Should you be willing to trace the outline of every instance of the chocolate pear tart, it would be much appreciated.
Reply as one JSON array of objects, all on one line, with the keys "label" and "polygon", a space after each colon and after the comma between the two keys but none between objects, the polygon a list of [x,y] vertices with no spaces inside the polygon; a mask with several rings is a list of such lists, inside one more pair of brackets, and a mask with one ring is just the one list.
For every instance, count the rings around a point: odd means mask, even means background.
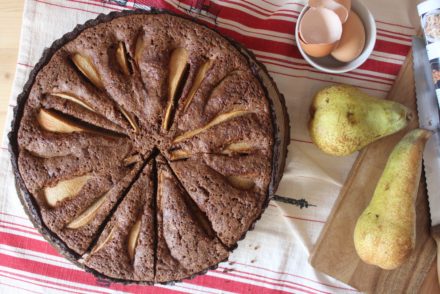
[{"label": "chocolate pear tart", "polygon": [[160,11],[125,11],[101,16],[75,28],[48,48],[32,72],[23,92],[19,97],[9,138],[13,166],[20,198],[31,220],[47,240],[71,261],[100,277],[126,283],[170,283],[203,273],[225,260],[264,211],[280,180],[284,166],[289,129],[284,100],[271,79],[248,51],[209,28],[187,18]]}]

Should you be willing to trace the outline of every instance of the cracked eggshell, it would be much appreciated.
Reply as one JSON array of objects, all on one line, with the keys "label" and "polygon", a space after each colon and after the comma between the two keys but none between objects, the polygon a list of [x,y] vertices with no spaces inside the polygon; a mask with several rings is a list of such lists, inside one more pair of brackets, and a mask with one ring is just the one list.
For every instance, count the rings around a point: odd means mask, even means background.
[{"label": "cracked eggshell", "polygon": [[320,58],[320,57],[324,57],[328,55],[332,52],[336,45],[336,43],[324,44],[308,44],[304,43],[300,38],[299,42],[301,47],[305,53],[313,57]]},{"label": "cracked eggshell", "polygon": [[341,38],[342,32],[342,23],[340,19],[336,13],[329,9],[320,7],[317,8],[311,7],[304,14],[299,24],[299,31],[301,39],[307,44],[332,44],[336,42]]},{"label": "cracked eggshell", "polygon": [[356,13],[352,11],[349,16],[347,21],[343,27],[343,33],[341,39],[334,50],[330,53],[334,58],[342,62],[349,62],[357,58],[362,52],[365,46],[366,39],[366,35],[364,26],[362,21]]},{"label": "cracked eggshell", "polygon": [[[310,7],[319,8],[326,8],[331,10],[337,14],[341,21],[341,23],[345,23],[348,17],[351,5],[351,1],[342,0],[338,1],[334,0],[309,0],[309,3],[308,3]],[[340,2],[349,2],[348,8],[342,3]]]}]

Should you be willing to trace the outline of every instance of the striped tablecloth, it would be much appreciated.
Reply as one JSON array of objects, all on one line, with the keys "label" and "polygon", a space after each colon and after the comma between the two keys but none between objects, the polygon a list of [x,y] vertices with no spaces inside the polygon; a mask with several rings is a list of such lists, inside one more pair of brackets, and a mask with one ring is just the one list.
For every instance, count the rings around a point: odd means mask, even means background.
[{"label": "striped tablecloth", "polygon": [[[329,277],[314,271],[307,261],[311,249],[316,241],[356,155],[344,158],[331,157],[322,153],[312,144],[307,130],[308,110],[313,94],[321,87],[334,83],[345,83],[357,86],[373,95],[384,97],[390,89],[410,48],[410,36],[416,32],[412,24],[417,24],[418,20],[411,0],[364,0],[374,14],[378,27],[377,44],[369,60],[357,70],[339,75],[324,74],[312,68],[301,58],[294,41],[294,29],[299,13],[304,6],[306,0],[204,0],[131,1],[119,0],[109,1],[75,0],[66,1],[52,0],[27,0],[25,6],[20,49],[14,85],[9,105],[5,134],[9,132],[12,113],[16,100],[33,66],[39,59],[44,48],[80,23],[101,14],[116,10],[155,7],[162,8],[196,17],[243,44],[254,52],[257,58],[266,65],[286,99],[292,125],[288,159],[285,174],[276,196],[254,229],[233,253],[228,262],[222,263],[218,269],[210,271],[205,275],[170,286],[149,287],[145,286],[112,284],[96,278],[73,265],[56,252],[33,227],[23,211],[16,194],[7,146],[7,137],[3,137],[0,155],[0,278],[0,293],[68,293],[159,292],[226,293],[230,292],[251,293],[282,292],[309,293],[348,293],[357,291]],[[351,242],[351,236],[347,236],[347,242]]]}]

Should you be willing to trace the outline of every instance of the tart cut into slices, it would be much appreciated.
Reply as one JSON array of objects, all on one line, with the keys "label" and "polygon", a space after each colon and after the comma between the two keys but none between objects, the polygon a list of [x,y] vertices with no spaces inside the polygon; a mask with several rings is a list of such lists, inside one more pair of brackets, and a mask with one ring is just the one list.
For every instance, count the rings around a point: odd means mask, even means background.
[{"label": "tart cut into slices", "polygon": [[43,235],[66,257],[98,276],[121,282],[164,283],[181,280],[202,273],[228,258],[229,254],[261,215],[277,182],[277,128],[273,103],[249,59],[240,48],[211,29],[184,18],[165,13],[123,12],[100,17],[79,27],[58,41],[44,54],[19,99],[10,138],[13,164],[20,190],[20,197],[31,219]]}]

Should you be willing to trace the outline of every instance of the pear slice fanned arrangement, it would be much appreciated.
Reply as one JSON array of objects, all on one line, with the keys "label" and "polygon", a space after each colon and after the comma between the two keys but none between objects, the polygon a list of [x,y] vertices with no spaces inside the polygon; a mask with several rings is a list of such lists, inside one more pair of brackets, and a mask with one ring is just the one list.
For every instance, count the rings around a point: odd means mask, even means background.
[{"label": "pear slice fanned arrangement", "polygon": [[[76,52],[71,58],[76,68],[96,87],[101,90],[106,89],[100,75],[95,66],[90,58]],[[116,52],[116,59],[122,71],[126,74],[130,74],[129,63],[127,59],[127,54],[124,43],[119,42]],[[139,132],[139,128],[134,118],[130,113],[126,111],[124,107],[118,104],[117,105],[118,109],[123,115],[132,127],[135,133]]]},{"label": "pear slice fanned arrangement", "polygon": [[[353,235],[354,247],[360,258],[365,262],[387,270],[395,269],[408,260],[415,246],[415,227],[416,215],[415,202],[420,180],[423,152],[425,144],[431,135],[430,131],[422,129],[415,129],[405,135],[393,150],[378,182],[370,203],[359,217],[355,226]],[[412,111],[405,106],[393,101],[379,99],[368,95],[356,88],[344,85],[337,85],[325,88],[318,92],[313,101],[311,109],[312,114],[309,126],[311,138],[318,148],[331,155],[342,156],[351,154],[380,139],[404,129],[413,116]]]},{"label": "pear slice fanned arrangement", "polygon": [[[49,168],[33,165],[42,173],[30,175],[38,180],[27,197],[36,197],[41,222],[52,234],[53,238],[65,245],[60,253],[75,254],[76,260],[93,273],[120,281],[148,283],[171,282],[197,275],[225,260],[237,243],[252,226],[264,210],[263,203],[271,192],[272,171],[265,168],[272,163],[272,152],[279,149],[274,143],[273,124],[270,108],[271,102],[259,80],[252,77],[253,69],[246,58],[237,49],[230,52],[227,41],[203,40],[199,47],[194,37],[189,42],[178,39],[203,31],[190,31],[181,36],[169,34],[154,40],[155,28],[138,23],[114,34],[108,31],[100,44],[91,38],[70,41],[49,62],[35,95],[30,95],[19,135],[19,148],[41,151],[32,154],[32,161],[23,157],[18,171],[23,174],[49,150],[52,155]],[[25,185],[29,186],[34,182],[24,177]],[[231,82],[238,79],[244,83],[237,86]],[[188,175],[187,164],[195,176]],[[138,31],[128,32],[130,27],[136,27]],[[200,185],[195,179],[204,178]],[[206,192],[211,196],[204,200]],[[219,38],[210,34],[209,38]]]}]

